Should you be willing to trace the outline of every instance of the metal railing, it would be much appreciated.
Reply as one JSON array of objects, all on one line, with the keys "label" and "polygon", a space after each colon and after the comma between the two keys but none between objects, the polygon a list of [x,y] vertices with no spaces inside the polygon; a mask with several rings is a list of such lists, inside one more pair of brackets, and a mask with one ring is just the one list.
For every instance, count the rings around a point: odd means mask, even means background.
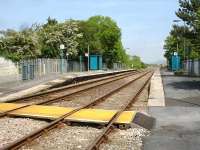
[{"label": "metal railing", "polygon": [[185,72],[189,75],[194,76],[200,76],[200,60],[198,59],[194,59],[196,60],[187,60],[183,62],[183,68]]}]

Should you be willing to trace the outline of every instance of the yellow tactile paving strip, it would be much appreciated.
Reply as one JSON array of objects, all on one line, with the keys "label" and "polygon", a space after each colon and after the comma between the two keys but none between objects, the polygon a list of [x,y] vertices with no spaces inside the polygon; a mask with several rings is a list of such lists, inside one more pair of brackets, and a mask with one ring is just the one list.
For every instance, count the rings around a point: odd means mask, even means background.
[{"label": "yellow tactile paving strip", "polygon": [[9,111],[15,109],[16,109],[25,105],[26,104],[20,104],[6,103],[0,103],[0,113],[7,111]]},{"label": "yellow tactile paving strip", "polygon": [[[10,114],[19,116],[34,117],[44,119],[55,119],[75,109],[75,108],[60,107],[54,106],[33,105],[32,105],[12,112]],[[101,123],[105,123],[109,121],[117,111],[115,110],[92,109],[91,109],[83,109],[66,118],[66,120],[68,120],[80,122],[84,122]],[[136,112],[132,111],[124,111],[120,116],[116,122],[116,123],[121,124],[128,124],[132,122],[136,114]],[[8,111],[9,110],[23,106],[24,104],[4,103],[0,103],[0,112]]]}]

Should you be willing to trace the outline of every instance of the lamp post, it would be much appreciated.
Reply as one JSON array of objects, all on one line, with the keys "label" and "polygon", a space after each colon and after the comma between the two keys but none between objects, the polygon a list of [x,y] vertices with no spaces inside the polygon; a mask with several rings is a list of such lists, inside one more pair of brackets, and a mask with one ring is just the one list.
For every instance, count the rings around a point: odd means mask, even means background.
[{"label": "lamp post", "polygon": [[66,55],[67,59],[66,72],[68,72],[68,61],[69,53],[67,51]]},{"label": "lamp post", "polygon": [[61,61],[60,62],[61,74],[63,73],[63,66],[64,62],[63,64],[64,51],[63,51],[65,48],[64,44],[61,44],[60,47],[60,53]]}]

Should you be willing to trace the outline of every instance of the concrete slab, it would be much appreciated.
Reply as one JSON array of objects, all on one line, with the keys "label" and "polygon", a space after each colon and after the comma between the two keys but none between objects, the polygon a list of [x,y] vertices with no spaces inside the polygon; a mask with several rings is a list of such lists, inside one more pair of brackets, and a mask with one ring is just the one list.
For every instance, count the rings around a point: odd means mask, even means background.
[{"label": "concrete slab", "polygon": [[165,99],[163,86],[162,81],[161,72],[160,74],[160,69],[156,69],[152,77],[150,85],[150,92],[148,102],[148,106],[165,106]]}]

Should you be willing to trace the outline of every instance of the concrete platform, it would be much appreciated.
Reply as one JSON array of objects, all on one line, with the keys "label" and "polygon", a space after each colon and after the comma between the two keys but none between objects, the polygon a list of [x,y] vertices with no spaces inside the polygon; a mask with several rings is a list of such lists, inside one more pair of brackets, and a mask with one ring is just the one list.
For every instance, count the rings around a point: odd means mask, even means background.
[{"label": "concrete platform", "polygon": [[162,75],[163,83],[165,94],[165,105],[168,106],[174,106],[193,107],[200,106],[200,77],[193,77],[179,76],[171,75],[171,72],[165,71],[167,70],[163,70],[161,71]]},{"label": "concrete platform", "polygon": [[[26,81],[22,81],[19,83],[15,83],[15,82],[7,84],[0,84],[0,102],[5,102],[14,99],[22,97],[36,93],[50,88],[55,87],[62,84],[66,82],[69,82],[75,80],[83,79],[90,76],[90,77],[100,75],[98,76],[104,75],[108,75],[114,73],[121,72],[119,71],[91,71],[89,72],[81,72],[64,74],[56,75],[51,77],[47,77],[46,79],[43,78],[39,80]],[[122,70],[120,71],[124,71],[126,70]]]},{"label": "concrete platform", "polygon": [[[151,135],[143,139],[143,149],[146,150],[198,150],[200,146],[200,108],[199,110],[200,102],[200,78],[197,78],[174,76],[173,73],[165,70],[161,71],[165,97],[165,107],[161,106],[157,107],[148,107],[148,114],[155,118],[155,123],[153,128],[151,131]],[[158,91],[158,95],[160,91],[158,88],[157,93]]]},{"label": "concrete platform", "polygon": [[146,150],[198,150],[200,147],[200,109],[196,107],[150,107],[148,113],[155,118],[156,118],[156,123],[154,128],[151,132],[151,135],[143,139],[143,145],[144,143],[143,149]]},{"label": "concrete platform", "polygon": [[160,71],[160,69],[156,69],[152,77],[150,85],[150,93],[148,101],[148,106],[165,106],[165,98],[163,86],[162,79]]}]

